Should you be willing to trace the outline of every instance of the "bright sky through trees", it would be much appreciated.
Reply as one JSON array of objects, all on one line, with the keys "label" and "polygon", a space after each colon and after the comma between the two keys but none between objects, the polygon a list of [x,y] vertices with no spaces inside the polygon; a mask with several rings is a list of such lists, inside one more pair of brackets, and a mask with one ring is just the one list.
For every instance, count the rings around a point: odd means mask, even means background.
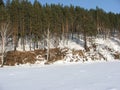
[{"label": "bright sky through trees", "polygon": [[[109,11],[116,13],[120,13],[120,0],[37,0],[41,2],[41,4],[47,4],[45,3],[52,4],[50,3],[58,4],[59,3],[65,5],[71,5],[71,4],[75,6],[78,6],[88,9],[94,8],[95,9],[97,5],[100,9],[101,8],[107,12],[111,12]],[[34,0],[31,0],[31,2],[34,2]]]}]

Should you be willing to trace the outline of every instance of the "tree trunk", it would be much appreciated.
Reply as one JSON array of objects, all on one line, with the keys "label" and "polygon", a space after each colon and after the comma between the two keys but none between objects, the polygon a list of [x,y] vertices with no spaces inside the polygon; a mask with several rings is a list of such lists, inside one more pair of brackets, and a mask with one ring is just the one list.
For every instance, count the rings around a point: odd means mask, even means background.
[{"label": "tree trunk", "polygon": [[69,32],[68,34],[69,30],[68,32],[69,29],[68,24],[68,20],[66,20],[66,33],[65,31],[66,35],[66,42],[67,46],[68,44]]},{"label": "tree trunk", "polygon": [[48,27],[47,34],[47,61],[49,60],[49,56],[50,54],[49,55],[50,43],[50,37],[49,33],[50,35],[49,29]]},{"label": "tree trunk", "polygon": [[25,37],[24,24],[24,20],[23,18],[23,22],[22,26],[23,24],[22,28],[23,26],[22,31],[22,43],[23,51],[25,51],[25,39],[24,41]]},{"label": "tree trunk", "polygon": [[4,63],[5,50],[6,38],[6,34],[7,33],[3,32],[2,39],[2,51],[1,60],[2,62],[1,67],[3,67]]},{"label": "tree trunk", "polygon": [[1,63],[2,61],[1,66],[2,68],[4,64],[4,54],[2,52],[1,59]]},{"label": "tree trunk", "polygon": [[30,39],[29,42],[29,48],[31,52],[31,48],[32,40],[31,41],[32,36],[31,32],[32,32],[31,19],[30,17],[30,26],[29,39]]},{"label": "tree trunk", "polygon": [[73,36],[74,26],[72,22],[71,33],[71,35],[73,41]]},{"label": "tree trunk", "polygon": [[62,22],[62,35],[63,45],[65,45],[65,35],[64,24]]},{"label": "tree trunk", "polygon": [[2,23],[0,27],[0,31],[1,39],[2,45],[1,43],[2,49],[1,53],[2,53],[1,57],[1,61],[2,61],[1,67],[3,67],[5,59],[4,61],[4,58],[6,53],[6,49],[7,41],[6,41],[12,33],[8,33],[9,27],[9,23]]},{"label": "tree trunk", "polygon": [[14,46],[14,51],[16,51],[18,40],[17,42],[17,37],[18,36],[14,35],[14,44],[13,42]]},{"label": "tree trunk", "polygon": [[29,48],[31,52],[31,41],[30,39]]},{"label": "tree trunk", "polygon": [[87,40],[86,31],[84,29],[84,48],[87,52]]},{"label": "tree trunk", "polygon": [[5,43],[4,45],[4,40],[2,40],[2,49],[1,62],[2,62],[1,67],[3,67],[4,63],[4,58],[5,46],[4,47]]}]

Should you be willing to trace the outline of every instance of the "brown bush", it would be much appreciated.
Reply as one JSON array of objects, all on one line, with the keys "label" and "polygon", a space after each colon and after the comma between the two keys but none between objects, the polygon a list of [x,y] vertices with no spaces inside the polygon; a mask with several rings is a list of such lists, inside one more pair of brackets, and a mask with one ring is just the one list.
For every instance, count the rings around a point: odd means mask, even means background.
[{"label": "brown bush", "polygon": [[77,55],[77,54],[81,57],[85,57],[85,56],[82,50],[73,50],[72,53],[73,55]]},{"label": "brown bush", "polygon": [[[50,64],[56,62],[54,61],[62,60],[64,57],[67,51],[67,49],[66,48],[62,49],[58,48],[53,48],[55,49],[50,49],[50,51],[49,60],[44,63],[46,64]],[[65,50],[64,51],[64,49],[65,49]]]},{"label": "brown bush", "polygon": [[27,52],[14,51],[11,51],[7,52],[7,55],[5,59],[5,65],[7,65],[14,66],[15,64],[19,65],[20,64],[24,64],[29,63],[34,64],[35,62],[35,57],[36,57],[35,53],[29,51]]},{"label": "brown bush", "polygon": [[[6,56],[4,65],[12,66],[21,64],[25,64],[27,63],[34,64],[38,59],[39,61],[38,55],[40,58],[44,58],[39,60],[41,61],[44,60],[46,56],[47,50],[36,50],[34,51],[23,51],[25,52],[21,51],[8,51]],[[68,49],[53,48],[55,49],[50,49],[50,55],[49,59],[46,63],[46,64],[55,62],[56,61],[63,59],[66,54],[66,53]],[[1,65],[1,61],[0,59],[0,63]]]},{"label": "brown bush", "polygon": [[114,58],[115,59],[120,59],[120,53],[116,52],[113,54]]}]

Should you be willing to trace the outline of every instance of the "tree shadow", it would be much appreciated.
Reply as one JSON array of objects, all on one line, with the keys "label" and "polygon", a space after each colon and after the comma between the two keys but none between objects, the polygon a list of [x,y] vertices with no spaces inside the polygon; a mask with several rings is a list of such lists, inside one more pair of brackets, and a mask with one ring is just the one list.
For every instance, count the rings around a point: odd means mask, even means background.
[{"label": "tree shadow", "polygon": [[120,44],[120,40],[116,38],[112,37],[110,39],[114,42],[116,42],[119,46]]},{"label": "tree shadow", "polygon": [[84,40],[83,40],[80,38],[76,36],[75,38],[75,36],[69,39],[73,42],[74,42],[79,45],[83,47],[84,47]]}]

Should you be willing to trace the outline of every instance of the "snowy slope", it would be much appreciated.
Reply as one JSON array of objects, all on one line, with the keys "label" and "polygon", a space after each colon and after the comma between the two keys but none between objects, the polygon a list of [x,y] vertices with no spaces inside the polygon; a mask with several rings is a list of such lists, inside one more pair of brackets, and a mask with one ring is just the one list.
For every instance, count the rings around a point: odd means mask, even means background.
[{"label": "snowy slope", "polygon": [[[62,39],[59,43],[59,46],[58,47],[64,51],[65,49],[69,49],[64,53],[65,56],[60,62],[62,61],[62,65],[63,63],[76,62],[81,63],[85,62],[102,61],[109,61],[120,60],[120,40],[118,38],[114,37],[106,38],[107,39],[92,37],[93,38],[89,37],[87,38],[87,42],[88,48],[91,50],[86,52],[84,49],[84,40],[81,38],[74,37],[73,39],[68,39],[68,41],[62,41]],[[44,61],[39,61],[39,57],[38,60],[38,61],[35,62],[41,65],[42,62],[42,66],[45,62],[45,59],[43,56],[43,59]],[[18,51],[21,51],[22,49],[20,44],[20,40],[17,48]],[[27,43],[26,46],[26,51],[29,51],[29,46],[28,44],[30,43]],[[8,51],[13,49],[13,47],[8,47]],[[53,46],[50,42],[50,47],[53,48],[55,48],[54,45]],[[35,57],[37,58],[39,56],[41,56],[39,55],[37,56]],[[96,48],[93,47],[94,44]],[[51,63],[55,63],[57,62],[53,62]],[[1,48],[0,50],[1,52]]]},{"label": "snowy slope", "polygon": [[105,63],[101,62],[103,63],[98,63],[86,64],[88,63],[82,64],[64,65],[57,65],[59,66],[54,65],[41,67],[35,67],[37,66],[31,67],[8,67],[0,68],[0,90],[120,90],[120,62],[107,62]]}]

